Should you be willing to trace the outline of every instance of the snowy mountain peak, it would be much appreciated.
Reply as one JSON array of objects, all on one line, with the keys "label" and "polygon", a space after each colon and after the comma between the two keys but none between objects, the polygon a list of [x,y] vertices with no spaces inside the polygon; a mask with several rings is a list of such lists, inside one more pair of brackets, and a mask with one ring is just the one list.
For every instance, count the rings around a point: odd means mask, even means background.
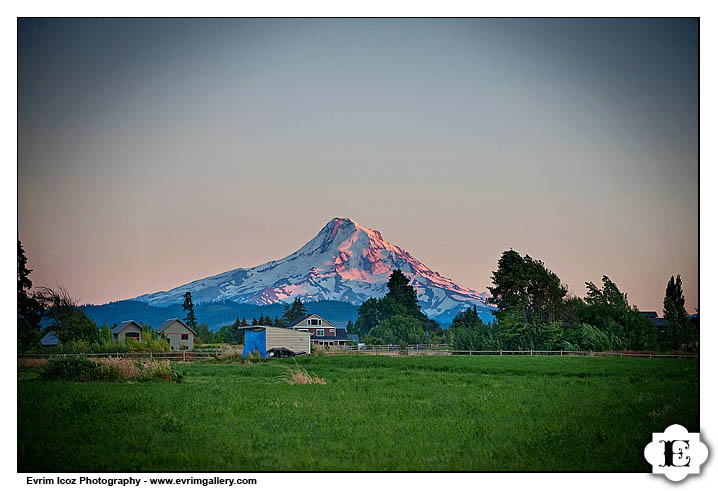
[{"label": "snowy mountain peak", "polygon": [[487,295],[459,285],[427,267],[404,250],[384,240],[379,231],[362,226],[352,219],[336,217],[330,220],[313,239],[289,256],[248,269],[240,268],[186,284],[165,292],[143,295],[135,299],[159,306],[181,303],[183,294],[189,289],[196,303],[226,300],[261,305],[290,301],[297,297],[305,301],[336,300],[358,304],[371,297],[382,297],[386,292],[386,284],[393,269],[400,269],[407,275],[417,292],[422,309],[431,317],[449,320],[460,310],[473,304],[486,309]]}]

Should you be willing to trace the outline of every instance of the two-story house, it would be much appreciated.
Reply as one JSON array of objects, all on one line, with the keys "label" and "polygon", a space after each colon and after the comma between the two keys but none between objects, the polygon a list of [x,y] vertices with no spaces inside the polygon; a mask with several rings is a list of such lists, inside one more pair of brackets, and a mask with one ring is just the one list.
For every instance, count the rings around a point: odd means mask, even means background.
[{"label": "two-story house", "polygon": [[316,314],[311,313],[293,321],[289,328],[299,331],[310,333],[311,340],[313,344],[321,346],[345,346],[347,342],[347,336],[346,327],[336,325]]}]

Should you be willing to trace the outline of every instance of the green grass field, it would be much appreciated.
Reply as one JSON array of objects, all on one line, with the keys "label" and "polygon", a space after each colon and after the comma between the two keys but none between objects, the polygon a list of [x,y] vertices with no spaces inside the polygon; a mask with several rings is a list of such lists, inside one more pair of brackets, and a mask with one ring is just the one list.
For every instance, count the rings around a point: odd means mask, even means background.
[{"label": "green grass field", "polygon": [[186,376],[181,384],[154,382],[135,383],[38,381],[37,369],[23,368],[18,371],[18,471],[28,471],[309,470],[514,470],[651,471],[642,454],[653,432],[663,431],[669,424],[680,423],[690,431],[699,431],[698,368],[697,360],[557,357],[430,357],[339,356],[299,359],[300,366],[326,379],[326,385],[290,385],[283,379],[294,360],[280,360],[252,365],[224,364],[186,364],[175,367]]}]

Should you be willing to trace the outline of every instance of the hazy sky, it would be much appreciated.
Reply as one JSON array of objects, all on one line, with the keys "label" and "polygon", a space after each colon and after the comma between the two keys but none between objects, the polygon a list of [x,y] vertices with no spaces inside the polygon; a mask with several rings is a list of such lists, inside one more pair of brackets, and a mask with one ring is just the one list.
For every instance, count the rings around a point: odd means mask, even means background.
[{"label": "hazy sky", "polygon": [[313,237],[331,217],[346,216],[377,230],[431,268],[468,287],[485,292],[501,252],[509,247],[545,261],[577,295],[585,295],[584,283],[609,275],[639,308],[660,310],[669,275],[682,274],[689,313],[698,305],[698,22],[694,20],[522,20],[515,19],[409,20],[145,20],[20,20],[19,25],[19,234],[29,257],[34,285],[61,282],[84,302],[101,303],[170,288],[208,275],[284,257]]}]

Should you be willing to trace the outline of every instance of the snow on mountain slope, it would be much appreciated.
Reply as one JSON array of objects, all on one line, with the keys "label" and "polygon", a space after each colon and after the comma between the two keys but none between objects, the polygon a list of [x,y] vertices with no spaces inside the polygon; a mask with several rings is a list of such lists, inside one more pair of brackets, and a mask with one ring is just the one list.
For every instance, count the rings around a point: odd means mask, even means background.
[{"label": "snow on mountain slope", "polygon": [[488,310],[486,302],[488,295],[459,285],[431,270],[404,250],[385,241],[379,231],[363,227],[350,218],[334,218],[311,240],[296,252],[284,258],[247,269],[241,268],[198,280],[164,292],[142,295],[135,299],[157,306],[182,303],[184,293],[189,290],[195,303],[225,300],[261,305],[290,301],[299,296],[303,301],[336,300],[358,304],[370,297],[381,297],[387,292],[386,285],[392,270],[400,269],[407,275],[417,292],[422,309],[431,317],[449,321],[460,310],[472,305]]}]

